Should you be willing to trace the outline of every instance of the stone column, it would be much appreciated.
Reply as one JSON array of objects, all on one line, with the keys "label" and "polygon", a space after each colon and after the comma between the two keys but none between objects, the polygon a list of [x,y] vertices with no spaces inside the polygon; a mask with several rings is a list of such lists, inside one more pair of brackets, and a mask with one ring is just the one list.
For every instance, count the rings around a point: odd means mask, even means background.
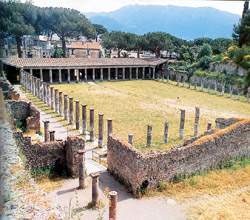
[{"label": "stone column", "polygon": [[79,130],[80,128],[80,107],[79,100],[77,100],[75,101],[76,113],[75,121],[76,123],[76,130]]},{"label": "stone column", "polygon": [[51,83],[52,84],[53,83],[52,70],[51,68],[49,71],[50,84]]},{"label": "stone column", "polygon": [[136,80],[138,80],[138,67],[136,67]]},{"label": "stone column", "polygon": [[47,99],[47,94],[46,87],[46,83],[45,82],[41,83],[43,84],[43,102],[46,103]]},{"label": "stone column", "polygon": [[95,138],[94,122],[94,109],[89,109],[90,113],[90,141],[93,142]]},{"label": "stone column", "polygon": [[79,187],[77,188],[82,189],[86,188],[85,187],[85,154],[84,156],[85,150],[80,150],[78,151],[79,159]]},{"label": "stone column", "polygon": [[129,71],[129,79],[132,80],[132,68],[130,66]]},{"label": "stone column", "polygon": [[125,68],[122,68],[122,72],[123,76],[122,75],[124,81],[125,79]]},{"label": "stone column", "polygon": [[150,66],[149,69],[149,79],[153,78],[151,76],[152,72],[152,68]]},{"label": "stone column", "polygon": [[231,98],[232,97],[233,87],[232,85],[229,85],[229,91],[230,89],[229,97]]},{"label": "stone column", "polygon": [[209,78],[208,81],[207,93],[210,93],[211,80]]},{"label": "stone column", "polygon": [[47,96],[46,94],[47,98],[46,102],[49,107],[50,105],[50,85],[46,83],[46,89],[47,87],[46,92],[47,90]]},{"label": "stone column", "polygon": [[198,128],[199,122],[200,112],[200,108],[196,107],[195,110],[195,117],[194,132],[194,136],[197,136],[198,134]]},{"label": "stone column", "polygon": [[33,80],[32,91],[33,95],[36,95],[36,91],[35,93],[36,89],[36,77],[33,76],[33,78],[32,76]]},{"label": "stone column", "polygon": [[40,80],[41,79],[37,78],[37,86],[36,93],[39,99],[40,99],[41,95],[40,88]]},{"label": "stone column", "polygon": [[73,104],[73,97],[69,97],[69,124],[73,124],[74,119]]},{"label": "stone column", "polygon": [[200,91],[203,92],[204,84],[204,80],[202,76],[201,79],[201,87]]},{"label": "stone column", "polygon": [[133,134],[129,134],[128,137],[128,142],[129,144],[133,145]]},{"label": "stone column", "polygon": [[248,103],[249,101],[249,92],[247,92],[247,94],[246,99]]},{"label": "stone column", "polygon": [[50,142],[54,142],[55,140],[55,131],[49,131],[50,138]]},{"label": "stone column", "polygon": [[142,74],[142,79],[145,79],[145,67],[143,67]]},{"label": "stone column", "polygon": [[195,78],[194,83],[194,89],[197,90],[197,78]]},{"label": "stone column", "polygon": [[90,174],[92,178],[92,206],[96,206],[97,204],[99,195],[98,190],[99,181],[98,180],[99,174],[97,171],[96,173],[92,173]]},{"label": "stone column", "polygon": [[182,81],[183,83],[183,87],[185,87],[185,79],[184,76],[182,80],[184,81]]},{"label": "stone column", "polygon": [[207,128],[207,130],[210,130],[212,126],[212,123],[208,123]]},{"label": "stone column", "polygon": [[118,80],[118,68],[115,68],[115,80]]},{"label": "stone column", "polygon": [[23,85],[23,80],[24,82],[23,78],[24,79],[23,73],[23,69],[21,67],[19,70],[19,76],[20,84]]},{"label": "stone column", "polygon": [[152,125],[148,125],[147,130],[147,147],[151,147],[152,141]]},{"label": "stone column", "polygon": [[50,105],[51,109],[54,109],[54,105],[53,94],[53,87],[50,87],[50,95],[51,101],[50,99],[51,103],[51,107]]},{"label": "stone column", "polygon": [[43,80],[43,71],[44,70],[40,69],[40,80],[44,81]]},{"label": "stone column", "polygon": [[54,94],[55,108],[55,112],[58,113],[58,89],[56,89],[54,90]]},{"label": "stone column", "polygon": [[103,118],[104,114],[99,114],[99,128],[98,143],[98,147],[102,148],[103,146]]},{"label": "stone column", "polygon": [[100,71],[100,81],[103,81],[103,68],[101,68]]},{"label": "stone column", "polygon": [[68,101],[67,94],[64,94],[64,119],[67,120],[68,120]]},{"label": "stone column", "polygon": [[80,80],[79,79],[79,69],[75,69],[76,77],[76,82],[77,84]]},{"label": "stone column", "polygon": [[108,81],[110,81],[111,77],[111,70],[112,69],[108,68]]},{"label": "stone column", "polygon": [[63,92],[59,91],[59,115],[62,116],[62,104],[63,106],[62,97],[62,93]]},{"label": "stone column", "polygon": [[68,81],[67,79],[68,83],[70,83],[71,79],[70,74],[70,69],[67,69],[67,75]]},{"label": "stone column", "polygon": [[179,139],[183,139],[184,135],[184,130],[185,116],[185,110],[181,110],[180,126],[179,135]]},{"label": "stone column", "polygon": [[226,85],[226,81],[224,79],[222,82],[222,91],[221,95],[224,96],[225,87]]},{"label": "stone column", "polygon": [[107,142],[108,140],[109,135],[113,132],[113,126],[112,119],[107,119]]},{"label": "stone column", "polygon": [[110,203],[109,210],[109,219],[117,220],[117,193],[116,191],[113,191],[109,192]]},{"label": "stone column", "polygon": [[168,143],[168,134],[169,126],[168,122],[165,122],[164,131],[164,144]]},{"label": "stone column", "polygon": [[87,114],[86,116],[87,112],[86,109],[87,105],[86,104],[82,104],[82,134],[86,135],[87,133]]},{"label": "stone column", "polygon": [[217,79],[215,79],[214,84],[214,88],[215,86],[214,90],[214,94],[217,94]]},{"label": "stone column", "polygon": [[51,122],[47,121],[43,121],[44,125],[44,142],[49,142],[50,137],[49,130],[49,123]]},{"label": "stone column", "polygon": [[95,81],[95,68],[93,68],[92,75],[93,81]]},{"label": "stone column", "polygon": [[240,100],[240,90],[239,85],[237,89],[238,96],[238,100]]},{"label": "stone column", "polygon": [[84,69],[85,73],[85,82],[89,81],[88,80],[87,73],[87,69]]},{"label": "stone column", "polygon": [[59,83],[62,83],[62,76],[61,69],[59,69]]},{"label": "stone column", "polygon": [[152,79],[155,79],[155,67],[153,67],[153,74]]}]

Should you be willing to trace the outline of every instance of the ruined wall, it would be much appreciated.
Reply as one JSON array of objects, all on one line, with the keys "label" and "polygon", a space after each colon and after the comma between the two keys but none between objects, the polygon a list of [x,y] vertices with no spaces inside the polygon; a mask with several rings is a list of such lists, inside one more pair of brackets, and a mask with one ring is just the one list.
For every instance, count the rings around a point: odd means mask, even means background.
[{"label": "ruined wall", "polygon": [[108,171],[117,176],[121,179],[135,192],[138,185],[143,183],[148,182],[150,188],[157,188],[159,181],[168,181],[172,179],[176,173],[191,173],[199,169],[208,169],[222,160],[228,158],[246,154],[250,155],[250,119],[245,119],[222,130],[217,130],[212,134],[200,138],[192,143],[185,146],[177,146],[165,152],[152,152],[147,154],[143,154],[126,142],[119,139],[113,134],[110,135],[108,142]]},{"label": "ruined wall", "polygon": [[237,75],[242,77],[242,76],[246,75],[247,71],[247,70],[244,69],[232,62],[226,63],[227,64],[221,63],[217,63],[212,62],[209,66],[209,70],[210,72],[214,72],[225,73],[229,75]]},{"label": "ruined wall", "polygon": [[57,163],[62,166],[66,166],[73,174],[78,175],[78,155],[77,153],[79,149],[85,149],[85,140],[81,137],[69,136],[66,141],[58,141],[47,143],[32,143],[30,137],[23,137],[23,132],[16,132],[15,137],[22,152],[26,158],[26,167],[33,169],[38,167],[45,168],[49,168],[52,164]]},{"label": "ruined wall", "polygon": [[30,102],[23,101],[7,100],[6,103],[6,105],[8,112],[13,119],[22,120],[26,120],[26,128],[32,130],[40,130],[40,112],[33,106],[32,106]]},{"label": "ruined wall", "polygon": [[240,121],[242,119],[234,118],[229,118],[227,119],[223,118],[218,118],[215,120],[216,124],[216,128],[219,129],[223,129],[232,125],[235,124],[235,123]]}]

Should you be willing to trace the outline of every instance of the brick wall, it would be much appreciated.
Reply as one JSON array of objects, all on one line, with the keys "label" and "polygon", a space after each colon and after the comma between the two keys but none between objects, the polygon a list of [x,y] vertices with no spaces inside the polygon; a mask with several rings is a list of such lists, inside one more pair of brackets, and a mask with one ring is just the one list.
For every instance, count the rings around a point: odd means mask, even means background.
[{"label": "brick wall", "polygon": [[147,154],[143,154],[126,142],[118,138],[113,134],[110,135],[108,142],[108,168],[109,172],[117,176],[128,186],[135,192],[138,186],[143,183],[148,182],[148,188],[157,188],[159,181],[170,181],[176,173],[191,173],[199,169],[207,169],[224,159],[246,154],[250,155],[250,119],[245,119],[221,130],[215,130],[214,133],[203,136],[191,143],[186,145],[173,147],[172,149],[164,152],[151,152]]}]

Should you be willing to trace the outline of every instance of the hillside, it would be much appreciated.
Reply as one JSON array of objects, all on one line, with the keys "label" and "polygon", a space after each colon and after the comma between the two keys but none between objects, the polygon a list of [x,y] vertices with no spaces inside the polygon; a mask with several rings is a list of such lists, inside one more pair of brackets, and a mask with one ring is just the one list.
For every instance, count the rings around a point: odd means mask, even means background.
[{"label": "hillside", "polygon": [[161,31],[166,32],[178,37],[189,40],[201,37],[219,38],[217,37],[231,38],[233,24],[238,23],[240,16],[234,14],[209,7],[201,7],[197,8],[173,6],[164,6],[150,5],[146,6],[140,5],[134,5],[132,6],[127,6],[123,7],[118,10],[110,12],[92,13],[83,13],[89,18],[92,23],[101,24],[105,26],[110,31],[115,30],[135,33],[138,34],[143,34],[148,32]]}]

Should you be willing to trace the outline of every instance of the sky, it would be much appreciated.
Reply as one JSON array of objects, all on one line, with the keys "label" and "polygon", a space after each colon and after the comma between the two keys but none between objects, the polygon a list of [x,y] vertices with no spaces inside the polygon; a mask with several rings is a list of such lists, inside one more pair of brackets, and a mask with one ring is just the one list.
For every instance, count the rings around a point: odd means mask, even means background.
[{"label": "sky", "polygon": [[[136,5],[134,4],[143,5],[175,5],[179,6],[200,7],[212,7],[216,8],[220,10],[227,11],[232,13],[241,15],[243,10],[244,1],[219,1],[213,0],[215,1],[199,0],[32,0],[33,4],[37,6],[44,7],[50,7],[48,6],[57,7],[61,7],[72,8],[77,10],[81,12],[107,12],[116,10],[124,6],[129,5]],[[24,2],[26,0],[21,0]]]}]

